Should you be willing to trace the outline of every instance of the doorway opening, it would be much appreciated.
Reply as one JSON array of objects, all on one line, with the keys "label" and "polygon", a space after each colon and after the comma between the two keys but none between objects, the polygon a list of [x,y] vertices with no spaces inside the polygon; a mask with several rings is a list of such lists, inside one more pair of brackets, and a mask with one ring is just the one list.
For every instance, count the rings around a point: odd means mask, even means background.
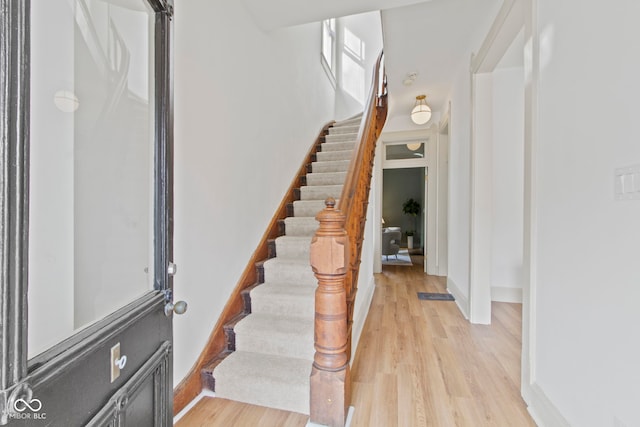
[{"label": "doorway opening", "polygon": [[413,167],[411,168],[383,169],[383,178],[382,215],[383,230],[382,249],[383,264],[390,262],[388,257],[393,256],[397,259],[399,254],[403,262],[412,255],[423,255],[425,238],[425,187],[426,167]]},{"label": "doorway opening", "polygon": [[[374,272],[382,272],[382,262],[385,258],[382,248],[383,239],[388,240],[389,236],[382,233],[390,228],[401,233],[398,246],[420,257],[424,272],[431,275],[446,275],[447,263],[447,256],[442,253],[447,251],[448,232],[447,228],[448,160],[448,146],[442,134],[443,127],[435,122],[427,128],[419,131],[388,132],[382,135],[377,154],[373,185],[375,194],[375,223],[379,230],[375,245]],[[405,213],[403,207],[410,199],[414,209]],[[411,250],[407,232],[413,232]]]}]

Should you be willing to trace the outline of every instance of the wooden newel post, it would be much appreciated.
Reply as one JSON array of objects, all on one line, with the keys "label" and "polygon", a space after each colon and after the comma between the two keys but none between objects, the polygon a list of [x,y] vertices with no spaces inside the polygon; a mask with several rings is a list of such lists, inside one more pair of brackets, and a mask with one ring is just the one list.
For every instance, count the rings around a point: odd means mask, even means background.
[{"label": "wooden newel post", "polygon": [[310,421],[317,424],[335,427],[344,427],[349,403],[349,366],[347,354],[347,305],[345,287],[345,279],[349,263],[349,244],[347,234],[344,228],[345,216],[335,208],[335,200],[330,198],[325,201],[326,208],[315,217],[321,223],[311,243],[310,261],[315,275],[318,280],[318,287],[315,294],[315,355],[310,380]]}]

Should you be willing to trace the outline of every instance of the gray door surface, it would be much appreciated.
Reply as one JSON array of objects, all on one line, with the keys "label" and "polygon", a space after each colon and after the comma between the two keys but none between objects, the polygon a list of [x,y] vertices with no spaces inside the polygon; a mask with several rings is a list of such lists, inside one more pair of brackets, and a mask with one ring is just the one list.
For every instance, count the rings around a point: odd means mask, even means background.
[{"label": "gray door surface", "polygon": [[173,304],[172,279],[177,267],[172,263],[172,175],[171,24],[173,9],[172,0],[0,0],[0,426],[168,426],[172,424],[172,315],[187,310],[184,302]]}]

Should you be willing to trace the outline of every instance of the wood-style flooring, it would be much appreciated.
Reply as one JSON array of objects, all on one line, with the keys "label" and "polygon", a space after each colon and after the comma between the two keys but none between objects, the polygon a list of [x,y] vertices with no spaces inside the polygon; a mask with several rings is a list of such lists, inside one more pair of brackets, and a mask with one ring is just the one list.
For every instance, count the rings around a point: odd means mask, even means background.
[{"label": "wood-style flooring", "polygon": [[[521,304],[492,303],[492,326],[471,325],[464,319],[454,302],[418,300],[417,292],[445,292],[445,279],[422,274],[422,256],[412,256],[414,266],[385,266],[382,273],[376,276],[376,287],[372,305],[360,341],[352,369],[352,406],[356,407],[351,427],[416,427],[423,426],[446,427],[522,427],[535,426],[520,395]],[[179,427],[203,426],[238,427],[262,426],[267,427],[301,427],[306,425],[307,416],[214,398],[204,398],[175,425]]]}]

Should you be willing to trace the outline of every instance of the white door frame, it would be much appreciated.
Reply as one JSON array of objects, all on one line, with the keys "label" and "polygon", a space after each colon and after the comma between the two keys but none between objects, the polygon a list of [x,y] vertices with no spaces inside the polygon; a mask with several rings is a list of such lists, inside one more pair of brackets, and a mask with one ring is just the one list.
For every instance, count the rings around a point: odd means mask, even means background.
[{"label": "white door frame", "polygon": [[[438,232],[437,219],[438,205],[442,202],[446,203],[446,193],[438,192],[438,153],[437,149],[438,131],[438,125],[434,122],[427,128],[414,131],[383,132],[380,136],[376,154],[376,162],[374,166],[374,185],[375,199],[374,214],[375,234],[380,235],[382,231],[382,174],[383,169],[402,168],[425,167],[425,174],[429,175],[424,195],[426,211],[426,226],[422,228],[427,237],[423,241],[425,245],[425,254],[433,253],[434,256],[426,256],[425,270],[426,274],[439,275],[439,269],[436,260],[437,243],[438,239],[446,238],[446,233]],[[418,140],[427,142],[425,149],[425,157],[421,159],[405,160],[386,160],[384,146],[390,144],[405,143]],[[381,272],[381,248],[380,244],[374,244],[374,272]]]},{"label": "white door frame", "polygon": [[450,101],[447,110],[441,119],[438,125],[437,144],[436,154],[437,162],[437,184],[436,189],[437,193],[436,198],[438,201],[436,212],[436,219],[437,235],[435,251],[437,271],[437,275],[446,277],[448,274],[448,247],[449,225],[448,217],[449,209],[449,166],[448,168],[449,158],[450,126],[451,104]]},{"label": "white door frame", "polygon": [[[475,174],[481,174],[487,168],[486,159],[474,150],[474,141],[480,136],[475,133],[477,123],[473,123],[477,113],[473,111],[476,101],[476,78],[478,74],[491,72],[519,32],[524,27],[525,44],[524,65],[525,83],[524,190],[523,271],[522,351],[521,372],[521,394],[529,405],[533,397],[532,386],[535,382],[535,356],[536,292],[537,202],[537,172],[536,168],[538,118],[537,114],[539,74],[539,39],[536,16],[537,0],[506,0],[501,9],[477,55],[473,56],[471,62],[472,132],[471,173],[472,181]],[[470,254],[471,258],[470,281],[470,312],[479,314],[482,318],[469,320],[485,320],[487,300],[486,290],[479,283],[483,272],[477,268],[478,254],[489,248],[481,246],[487,242],[478,233],[477,227],[486,225],[486,220],[475,201],[482,194],[491,193],[491,186],[485,188],[486,182],[481,180],[471,186],[471,243]],[[490,311],[490,292],[488,305]]]}]

